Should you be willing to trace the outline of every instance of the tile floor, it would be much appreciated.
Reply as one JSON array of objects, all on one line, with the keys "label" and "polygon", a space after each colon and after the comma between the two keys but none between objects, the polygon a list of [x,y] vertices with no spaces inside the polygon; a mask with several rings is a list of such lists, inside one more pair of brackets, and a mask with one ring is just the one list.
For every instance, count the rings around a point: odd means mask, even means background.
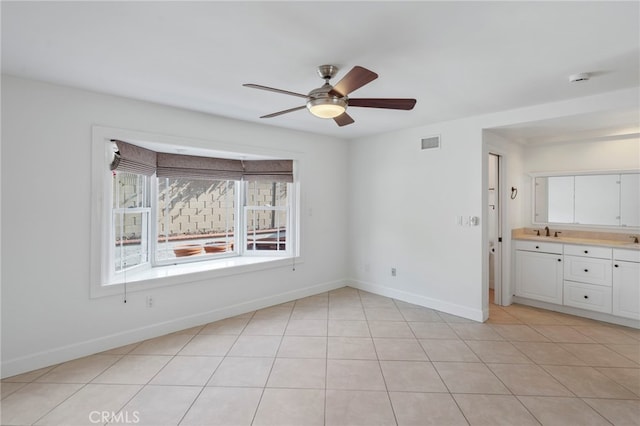
[{"label": "tile floor", "polygon": [[491,320],[482,324],[346,287],[341,289],[201,326],[2,380],[2,425],[88,425],[103,424],[176,425],[364,425],[640,425],[640,331],[519,305],[507,307],[491,306]]}]

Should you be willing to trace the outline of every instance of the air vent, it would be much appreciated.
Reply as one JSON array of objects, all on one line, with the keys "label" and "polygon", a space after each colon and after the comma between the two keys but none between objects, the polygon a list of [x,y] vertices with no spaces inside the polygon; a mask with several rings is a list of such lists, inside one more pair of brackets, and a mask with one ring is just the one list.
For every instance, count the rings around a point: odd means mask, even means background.
[{"label": "air vent", "polygon": [[434,149],[439,149],[440,147],[440,135],[435,135],[437,136],[432,136],[421,139],[421,149],[423,150]]}]

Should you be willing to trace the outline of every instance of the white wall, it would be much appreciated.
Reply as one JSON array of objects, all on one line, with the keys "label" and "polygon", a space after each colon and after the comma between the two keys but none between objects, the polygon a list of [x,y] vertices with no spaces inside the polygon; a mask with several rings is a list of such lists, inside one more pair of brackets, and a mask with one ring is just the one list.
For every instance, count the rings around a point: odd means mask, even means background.
[{"label": "white wall", "polygon": [[[500,143],[499,138],[483,142],[483,130],[507,125],[620,108],[638,105],[638,89],[634,88],[600,95],[535,106],[403,130],[353,141],[349,147],[350,231],[350,277],[355,286],[480,321],[488,316],[488,264],[486,216],[487,160],[488,144]],[[523,201],[527,195],[523,187],[520,148],[509,148],[509,141],[503,141],[508,157],[506,187],[516,186],[519,190],[517,201],[509,202],[508,222],[511,227],[522,226]],[[442,149],[433,151],[420,151],[420,139],[436,134],[442,135]],[[480,227],[457,226],[455,218],[459,216],[480,216]],[[397,267],[397,277],[391,277],[390,268]]]},{"label": "white wall", "polygon": [[[11,77],[2,76],[2,373],[3,377],[231,315],[345,285],[347,255],[345,244],[336,243],[346,231],[347,142],[332,138],[258,125],[117,97]],[[304,263],[299,263],[294,272],[290,266],[153,290],[154,308],[145,308],[146,293],[131,293],[125,306],[120,296],[89,299],[91,131],[93,125],[121,128],[200,140],[201,148],[216,149],[216,143],[246,145],[301,153],[300,175],[302,199],[301,251]],[[303,214],[313,209],[313,216]]]}]

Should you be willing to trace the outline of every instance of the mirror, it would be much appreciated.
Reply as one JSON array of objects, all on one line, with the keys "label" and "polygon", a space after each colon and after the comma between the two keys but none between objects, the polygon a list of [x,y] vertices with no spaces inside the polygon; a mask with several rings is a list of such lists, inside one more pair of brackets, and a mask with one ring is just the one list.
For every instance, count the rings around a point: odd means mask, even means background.
[{"label": "mirror", "polygon": [[534,184],[533,223],[540,224],[550,223],[618,227],[640,227],[640,172],[613,172],[612,173],[590,174],[538,175],[533,178]]}]

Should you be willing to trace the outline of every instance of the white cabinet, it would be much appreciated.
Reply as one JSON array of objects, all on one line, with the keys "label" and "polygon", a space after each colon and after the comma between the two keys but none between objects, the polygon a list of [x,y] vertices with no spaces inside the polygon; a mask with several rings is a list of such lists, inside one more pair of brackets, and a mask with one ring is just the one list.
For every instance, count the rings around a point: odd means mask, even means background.
[{"label": "white cabinet", "polygon": [[564,305],[606,313],[612,313],[612,248],[575,245],[564,245],[564,295],[563,299]]},{"label": "white cabinet", "polygon": [[527,241],[517,241],[515,245],[515,277],[516,287],[515,292],[517,296],[538,300],[551,303],[562,304],[563,277],[562,258],[562,245],[551,243],[539,243]]},{"label": "white cabinet", "polygon": [[612,314],[623,317],[640,320],[640,251],[620,250],[616,249],[614,252],[612,290],[613,288],[613,299]]}]

